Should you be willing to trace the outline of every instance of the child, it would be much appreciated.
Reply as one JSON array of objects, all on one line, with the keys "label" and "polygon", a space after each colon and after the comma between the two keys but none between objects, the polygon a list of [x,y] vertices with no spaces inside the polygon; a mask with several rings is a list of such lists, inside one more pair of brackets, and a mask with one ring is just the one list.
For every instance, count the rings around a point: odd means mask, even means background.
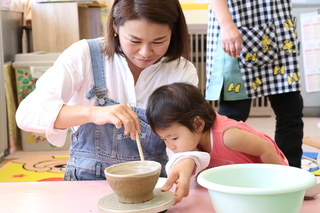
[{"label": "child", "polygon": [[[212,107],[204,98],[197,87],[187,83],[174,83],[168,85],[162,86],[155,90],[149,98],[146,113],[147,118],[153,131],[161,138],[163,139],[168,149],[175,153],[187,152],[194,159],[192,151],[201,151],[210,154],[209,167],[231,164],[252,163],[267,163],[288,165],[286,158],[271,138],[247,125],[247,124],[230,119],[215,112]],[[165,189],[170,188],[174,182],[181,183],[181,180],[177,181],[176,177],[182,179],[181,175],[178,177],[171,173],[173,169],[176,170],[175,166],[170,169],[169,177]],[[189,175],[192,175],[191,169],[181,165],[179,169],[188,170],[183,178],[190,180]],[[171,162],[170,165],[180,165]],[[183,181],[184,184],[188,184],[188,181]],[[183,158],[189,157],[185,154]],[[198,152],[194,154],[199,156]],[[168,156],[171,155],[169,150]],[[181,155],[177,158],[181,159]]]}]

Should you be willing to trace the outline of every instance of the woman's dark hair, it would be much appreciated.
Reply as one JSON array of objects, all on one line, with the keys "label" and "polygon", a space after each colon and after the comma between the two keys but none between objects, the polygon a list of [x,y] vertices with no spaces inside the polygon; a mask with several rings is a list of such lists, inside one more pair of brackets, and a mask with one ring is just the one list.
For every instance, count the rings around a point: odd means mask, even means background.
[{"label": "woman's dark hair", "polygon": [[185,19],[179,0],[114,0],[113,4],[108,14],[107,27],[103,49],[103,51],[109,58],[113,58],[115,53],[123,55],[118,36],[114,36],[115,34],[114,26],[118,27],[123,25],[126,21],[143,19],[153,23],[168,25],[172,32],[171,39],[168,49],[164,56],[166,57],[165,62],[169,62],[178,59],[182,56],[190,60],[190,45],[187,25]]},{"label": "woman's dark hair", "polygon": [[146,111],[146,115],[151,128],[155,133],[157,129],[158,130],[164,130],[169,127],[175,123],[178,123],[187,127],[191,132],[195,132],[196,130],[194,125],[194,121],[197,116],[204,120],[205,124],[203,131],[204,132],[211,128],[216,118],[215,112],[213,108],[205,99],[198,88],[196,86],[186,83],[172,83],[174,84],[165,85],[158,88],[153,92],[149,98]]}]

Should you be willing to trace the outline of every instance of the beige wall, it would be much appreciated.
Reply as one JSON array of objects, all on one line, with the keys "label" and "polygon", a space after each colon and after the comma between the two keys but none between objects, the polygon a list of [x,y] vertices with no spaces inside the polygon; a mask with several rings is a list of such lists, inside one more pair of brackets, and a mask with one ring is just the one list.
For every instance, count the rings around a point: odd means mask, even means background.
[{"label": "beige wall", "polygon": [[[186,10],[184,10],[184,15],[185,13],[186,20],[188,24],[206,24],[207,22],[208,15],[208,11],[203,9],[199,10],[193,10],[189,8]],[[197,0],[179,0],[183,8],[184,4],[188,5],[189,4],[192,9],[192,5],[196,5],[197,4]]]},{"label": "beige wall", "polygon": [[[206,24],[207,22],[207,10],[193,10],[187,9],[189,10],[184,10],[185,17],[188,24]],[[179,0],[182,5],[185,4],[196,4],[197,2],[197,0]],[[109,7],[110,7],[113,1],[114,0],[99,0],[99,2],[101,2],[105,4]]]}]

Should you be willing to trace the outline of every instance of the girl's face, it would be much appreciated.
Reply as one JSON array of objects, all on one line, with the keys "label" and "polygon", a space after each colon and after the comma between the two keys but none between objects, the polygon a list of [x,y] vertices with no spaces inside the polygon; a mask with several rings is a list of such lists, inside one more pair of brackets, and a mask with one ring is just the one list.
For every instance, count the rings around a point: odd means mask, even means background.
[{"label": "girl's face", "polygon": [[168,25],[164,25],[152,23],[142,19],[140,20],[132,20],[125,22],[125,24],[119,27],[116,31],[119,35],[119,39],[122,50],[126,57],[130,68],[132,71],[132,68],[137,68],[144,69],[155,63],[159,61],[167,51],[170,43],[171,35],[171,30]]},{"label": "girl's face", "polygon": [[196,149],[199,143],[202,134],[194,132],[192,132],[186,127],[178,123],[174,123],[173,125],[168,128],[164,130],[157,130],[157,133],[161,139],[163,139],[166,145],[171,151],[176,152],[174,153],[181,152],[192,151]]}]

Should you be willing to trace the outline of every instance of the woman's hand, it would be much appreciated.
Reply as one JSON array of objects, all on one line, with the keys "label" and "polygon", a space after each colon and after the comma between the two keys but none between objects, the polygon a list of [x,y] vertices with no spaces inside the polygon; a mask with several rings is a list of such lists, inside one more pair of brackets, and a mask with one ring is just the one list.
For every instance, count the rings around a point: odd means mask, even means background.
[{"label": "woman's hand", "polygon": [[124,134],[130,134],[131,139],[136,140],[136,131],[141,132],[139,119],[137,114],[128,106],[125,104],[118,104],[120,105],[106,106],[102,107],[98,106],[71,106],[63,105],[58,115],[54,124],[54,128],[59,129],[65,129],[73,126],[77,126],[82,125],[88,123],[94,123],[98,125],[102,125],[107,123],[115,125],[118,130],[124,124]]},{"label": "woman's hand", "polygon": [[221,29],[221,33],[222,49],[229,55],[234,58],[240,57],[240,52],[242,48],[242,39],[238,29],[234,22],[231,14],[229,11],[228,5],[226,0],[209,0],[210,5],[212,8],[216,17],[217,17]]},{"label": "woman's hand", "polygon": [[183,198],[184,197],[188,196],[189,193],[190,181],[195,165],[194,160],[191,158],[185,158],[181,160],[175,165],[175,166],[170,169],[170,173],[165,183],[162,187],[161,190],[163,191],[167,191],[171,189],[174,184],[176,184],[175,189],[175,204],[180,202]]},{"label": "woman's hand", "polygon": [[232,22],[228,23],[226,23],[222,25],[221,26],[221,35],[222,49],[229,55],[234,58],[240,57],[240,53],[242,48],[242,40],[241,35],[236,25]]},{"label": "woman's hand", "polygon": [[124,134],[126,134],[130,133],[131,139],[135,140],[136,136],[136,129],[139,133],[140,131],[140,125],[138,116],[130,107],[125,104],[121,104],[117,105],[101,107],[96,107],[92,108],[91,118],[93,123],[100,125],[107,123],[114,124],[119,130],[124,124]]}]

